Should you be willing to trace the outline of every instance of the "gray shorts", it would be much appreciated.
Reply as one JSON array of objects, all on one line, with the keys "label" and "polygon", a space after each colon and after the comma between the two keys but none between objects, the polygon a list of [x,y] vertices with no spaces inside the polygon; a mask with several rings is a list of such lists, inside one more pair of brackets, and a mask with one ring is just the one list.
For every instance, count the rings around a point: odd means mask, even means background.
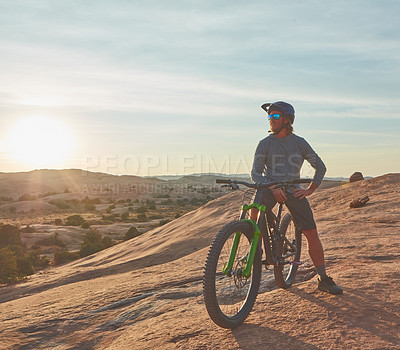
[{"label": "gray shorts", "polygon": [[[302,231],[316,229],[316,225],[311,208],[307,199],[306,198],[300,199],[294,197],[291,193],[285,192],[287,199],[285,203],[291,214],[294,222],[298,228]],[[267,189],[263,189],[261,190],[257,190],[253,200],[255,203],[262,204],[266,205],[267,210],[271,210],[277,202],[272,194],[271,190]]]}]

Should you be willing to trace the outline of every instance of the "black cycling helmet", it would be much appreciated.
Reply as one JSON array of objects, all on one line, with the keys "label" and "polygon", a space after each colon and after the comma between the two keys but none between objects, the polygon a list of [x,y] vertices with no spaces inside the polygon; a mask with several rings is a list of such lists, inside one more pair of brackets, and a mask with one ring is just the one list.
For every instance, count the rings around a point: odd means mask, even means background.
[{"label": "black cycling helmet", "polygon": [[274,110],[280,111],[284,116],[288,117],[292,125],[294,123],[295,115],[295,111],[292,105],[288,103],[281,101],[277,101],[279,102],[269,103],[265,103],[260,107],[268,113]]}]

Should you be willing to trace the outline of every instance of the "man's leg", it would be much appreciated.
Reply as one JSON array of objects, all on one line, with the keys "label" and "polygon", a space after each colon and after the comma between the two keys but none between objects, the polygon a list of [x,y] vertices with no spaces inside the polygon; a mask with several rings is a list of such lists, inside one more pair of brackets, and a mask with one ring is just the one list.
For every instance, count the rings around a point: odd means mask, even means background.
[{"label": "man's leg", "polygon": [[318,287],[319,289],[332,294],[338,294],[342,293],[342,289],[334,283],[334,282],[326,273],[324,254],[324,250],[317,231],[311,208],[306,197],[300,200],[288,194],[288,199],[286,204],[290,211],[295,222],[307,239],[309,254],[319,276],[318,283]]},{"label": "man's leg", "polygon": [[306,236],[308,245],[308,250],[311,260],[312,260],[318,274],[320,276],[318,280],[318,288],[323,291],[328,292],[332,294],[340,294],[344,291],[338,286],[337,286],[331,277],[327,276],[326,272],[323,247],[316,229],[311,229],[302,231],[302,233]]},{"label": "man's leg", "polygon": [[312,229],[308,230],[301,231],[305,235],[308,245],[308,251],[311,259],[318,273],[322,278],[326,277],[326,273],[324,255],[323,247],[318,234],[317,229]]}]

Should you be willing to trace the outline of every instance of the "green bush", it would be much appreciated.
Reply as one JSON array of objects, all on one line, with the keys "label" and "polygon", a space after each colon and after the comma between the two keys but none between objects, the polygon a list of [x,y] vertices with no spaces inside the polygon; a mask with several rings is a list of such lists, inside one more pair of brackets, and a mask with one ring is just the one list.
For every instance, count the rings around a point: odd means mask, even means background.
[{"label": "green bush", "polygon": [[33,266],[36,267],[42,268],[48,266],[50,263],[50,259],[46,256],[41,255],[42,253],[43,252],[39,249],[37,249],[29,252],[29,258]]},{"label": "green bush", "polygon": [[14,244],[22,246],[22,242],[21,240],[19,228],[15,226],[7,224],[5,225],[0,225],[0,248],[6,247]]},{"label": "green bush", "polygon": [[70,209],[70,206],[66,201],[62,200],[52,200],[48,202],[50,203],[49,204],[53,205],[59,208],[60,209],[64,209],[62,210],[69,209]]},{"label": "green bush", "polygon": [[145,213],[147,212],[147,208],[144,206],[140,206],[142,207],[139,207],[134,211],[139,214],[140,213]]},{"label": "green bush", "polygon": [[137,229],[135,226],[133,226],[129,228],[129,229],[126,233],[123,239],[124,241],[127,240],[131,239],[140,235],[139,231]]},{"label": "green bush", "polygon": [[18,201],[28,201],[35,200],[36,198],[36,197],[28,193],[24,193],[26,194],[22,194],[18,199]]},{"label": "green bush", "polygon": [[129,212],[125,212],[121,214],[121,218],[124,222],[125,221],[129,219]]},{"label": "green bush", "polygon": [[137,214],[137,220],[139,221],[143,221],[141,222],[146,221],[147,221],[147,217],[145,213],[141,213]]},{"label": "green bush", "polygon": [[89,222],[85,221],[81,224],[81,227],[85,229],[91,228],[89,227],[91,226]]},{"label": "green bush", "polygon": [[10,283],[14,282],[18,280],[19,274],[17,264],[17,260],[15,256],[12,251],[11,251],[7,248],[1,248],[0,251],[0,283]]},{"label": "green bush", "polygon": [[17,265],[18,271],[22,276],[32,275],[34,272],[29,256],[25,256],[23,257],[17,258]]},{"label": "green bush", "polygon": [[54,252],[54,264],[57,265],[67,263],[80,258],[80,256],[79,252],[70,252],[67,250],[64,250],[60,251]]},{"label": "green bush", "polygon": [[108,236],[104,236],[102,239],[102,244],[103,242],[104,248],[102,249],[108,248],[114,245],[114,243],[112,239]]},{"label": "green bush", "polygon": [[58,233],[56,232],[45,238],[40,242],[44,245],[49,246],[55,246],[64,247],[66,246],[64,242],[60,239]]},{"label": "green bush", "polygon": [[110,246],[112,246],[112,240],[108,237],[106,237],[102,238],[101,234],[96,230],[92,229],[88,231],[84,237],[83,242],[81,245],[81,248],[79,252],[80,256],[83,257],[87,256],[102,250]]},{"label": "green bush", "polygon": [[171,221],[172,220],[166,219],[162,220],[159,222],[160,227],[161,226],[164,225]]},{"label": "green bush", "polygon": [[57,217],[54,221],[54,224],[57,226],[61,226],[62,224],[62,219],[58,218]]},{"label": "green bush", "polygon": [[67,217],[65,225],[68,226],[78,226],[82,225],[85,220],[84,218],[83,218],[79,215],[72,215]]}]

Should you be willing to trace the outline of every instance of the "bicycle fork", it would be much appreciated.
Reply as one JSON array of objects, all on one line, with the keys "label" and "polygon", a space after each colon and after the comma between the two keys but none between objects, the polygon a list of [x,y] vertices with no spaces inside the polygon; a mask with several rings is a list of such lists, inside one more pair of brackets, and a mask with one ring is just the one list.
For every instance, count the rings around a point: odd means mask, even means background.
[{"label": "bicycle fork", "polygon": [[[261,233],[259,227],[255,221],[251,219],[244,219],[246,212],[252,208],[257,208],[259,211],[259,215],[261,215],[261,212],[265,212],[266,208],[264,205],[260,205],[256,203],[249,205],[243,205],[241,212],[241,221],[251,223],[254,232],[253,237],[248,255],[246,260],[246,265],[241,274],[244,277],[248,277],[251,275],[251,271],[259,240]],[[228,276],[232,270],[240,240],[241,236],[241,232],[236,232],[231,249],[227,265],[223,269],[223,273]]]}]

